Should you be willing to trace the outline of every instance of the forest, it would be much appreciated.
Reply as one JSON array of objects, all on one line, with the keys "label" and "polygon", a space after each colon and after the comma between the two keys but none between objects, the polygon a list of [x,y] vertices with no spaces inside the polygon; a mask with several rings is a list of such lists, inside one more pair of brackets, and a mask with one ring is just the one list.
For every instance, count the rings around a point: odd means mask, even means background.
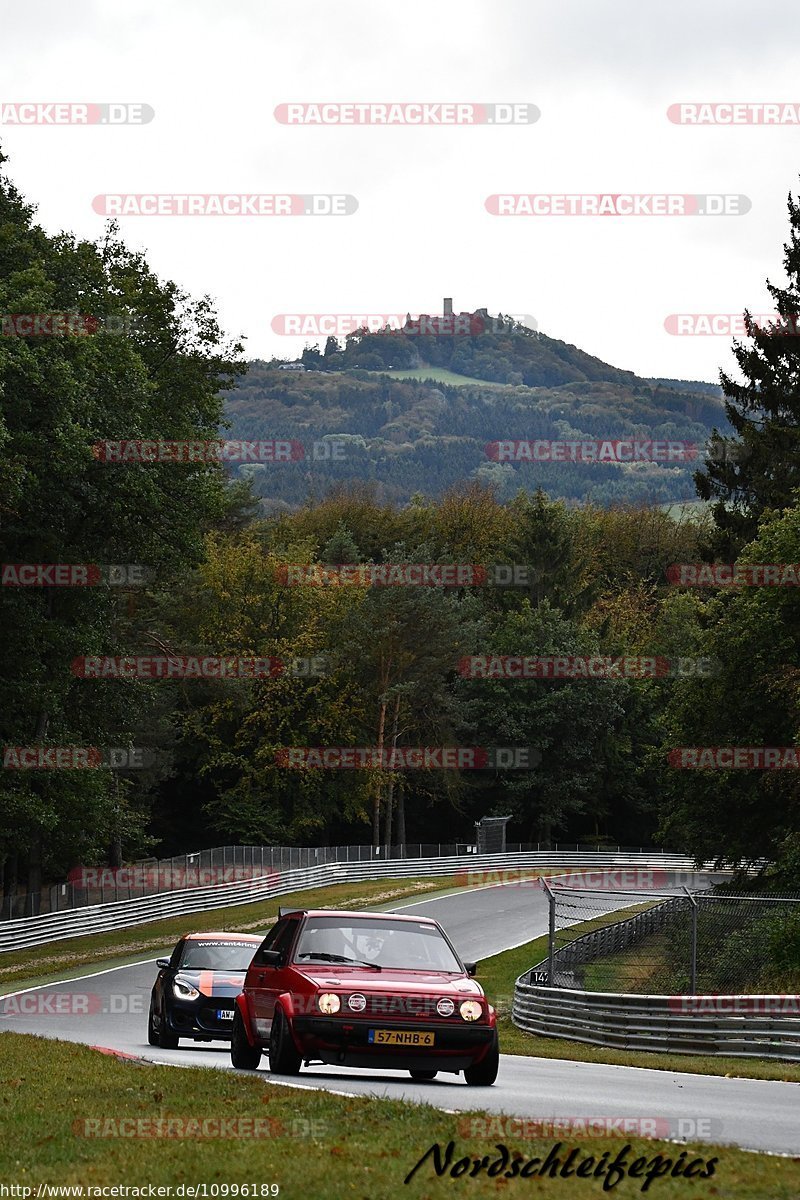
[{"label": "forest", "polygon": [[[559,381],[539,385],[442,382],[436,379],[401,378],[361,369],[285,371],[278,364],[253,361],[226,397],[227,436],[233,440],[297,439],[306,450],[302,458],[277,465],[255,462],[238,467],[239,476],[248,478],[265,514],[290,511],[310,497],[321,498],[331,486],[371,483],[380,501],[408,504],[415,495],[435,499],[463,481],[490,484],[500,500],[511,500],[521,488],[529,493],[541,489],[554,499],[605,506],[617,503],[654,505],[697,500],[692,478],[697,462],[502,462],[492,459],[490,445],[500,440],[544,440],[650,438],[685,442],[700,458],[717,430],[722,436],[731,433],[718,386],[645,380],[606,366],[570,347],[524,330],[513,338],[550,358],[549,344],[574,352],[560,361]],[[455,341],[495,340],[495,334],[485,333]],[[597,366],[592,377],[585,376],[583,359]],[[379,334],[366,334],[361,343],[382,342]],[[337,446],[337,455],[324,453],[326,442]]]},{"label": "forest", "polygon": [[[511,814],[510,839],[654,844],[741,862],[767,855],[799,870],[797,774],[791,770],[693,768],[675,752],[687,747],[789,747],[798,741],[800,624],[796,588],[682,584],[679,564],[800,562],[797,339],[757,327],[736,351],[741,379],[721,378],[723,397],[625,378],[593,378],[489,393],[331,371],[291,373],[246,362],[242,347],[225,335],[207,298],[193,299],[125,246],[113,224],[97,243],[47,233],[7,176],[0,184],[0,305],[6,313],[92,313],[97,326],[82,335],[0,337],[0,502],[4,564],[91,564],[88,586],[20,585],[20,572],[4,574],[3,772],[0,858],[5,893],[63,878],[77,865],[111,864],[223,843],[305,844],[469,840],[476,818]],[[582,435],[698,436],[728,430],[738,453],[722,442],[684,472],[703,508],[680,518],[641,498],[602,493],[604,464],[553,464],[551,477],[514,471],[507,487],[473,462],[475,445],[503,437],[563,436],[573,423]],[[430,446],[420,474],[319,480],[304,463],[292,491],[283,465],[247,474],[213,458],[131,463],[108,461],[96,449],[106,439],[202,442],[233,436],[243,437],[383,438],[401,449],[409,438]],[[305,747],[525,747],[535,751],[535,764],[523,770],[492,757],[482,770],[295,766],[287,751]],[[499,677],[464,669],[464,661],[486,659],[657,660],[660,669]],[[208,678],[176,672],[90,672],[75,665],[104,658],[176,662],[210,657],[271,663],[270,670]],[[480,566],[470,583],[381,587],[346,566]],[[20,749],[94,748],[91,769],[23,769]],[[773,293],[780,314],[798,309],[800,215],[792,200],[786,262],[790,285]],[[322,582],[292,585],[291,567],[318,567]],[[127,747],[148,752],[126,770],[108,751]],[[461,417],[468,432],[470,451],[449,440]]]}]

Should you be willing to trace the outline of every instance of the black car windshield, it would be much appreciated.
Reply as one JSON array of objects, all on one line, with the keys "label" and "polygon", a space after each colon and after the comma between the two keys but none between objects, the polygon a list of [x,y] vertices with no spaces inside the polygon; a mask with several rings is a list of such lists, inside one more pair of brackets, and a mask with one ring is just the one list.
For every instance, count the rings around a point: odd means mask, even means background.
[{"label": "black car windshield", "polygon": [[185,943],[180,965],[180,969],[197,970],[246,971],[258,947],[258,942],[223,941],[191,939]]},{"label": "black car windshield", "polygon": [[437,926],[401,920],[360,921],[354,918],[312,917],[306,921],[294,955],[294,962],[308,964],[315,960],[323,962],[352,960],[388,968],[438,971],[461,973],[463,969]]}]

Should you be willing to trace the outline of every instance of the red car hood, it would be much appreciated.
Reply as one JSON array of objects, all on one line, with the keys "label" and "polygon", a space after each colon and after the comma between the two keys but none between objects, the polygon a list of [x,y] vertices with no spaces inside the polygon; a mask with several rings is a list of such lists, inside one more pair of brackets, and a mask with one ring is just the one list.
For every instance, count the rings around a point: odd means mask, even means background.
[{"label": "red car hood", "polygon": [[482,988],[474,979],[464,976],[455,976],[445,973],[402,970],[384,968],[379,972],[362,968],[341,967],[337,964],[331,964],[308,966],[295,964],[293,969],[314,985],[322,989],[331,988],[394,995],[401,993],[442,996],[449,995],[465,998],[484,996]]}]

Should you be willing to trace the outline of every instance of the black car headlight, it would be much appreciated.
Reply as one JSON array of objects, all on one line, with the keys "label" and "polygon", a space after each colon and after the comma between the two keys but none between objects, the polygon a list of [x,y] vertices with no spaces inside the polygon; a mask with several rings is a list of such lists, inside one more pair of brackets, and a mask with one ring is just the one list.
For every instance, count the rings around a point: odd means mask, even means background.
[{"label": "black car headlight", "polygon": [[199,990],[192,984],[189,981],[176,977],[173,981],[172,985],[174,994],[178,999],[185,1000],[196,1000],[200,995]]}]

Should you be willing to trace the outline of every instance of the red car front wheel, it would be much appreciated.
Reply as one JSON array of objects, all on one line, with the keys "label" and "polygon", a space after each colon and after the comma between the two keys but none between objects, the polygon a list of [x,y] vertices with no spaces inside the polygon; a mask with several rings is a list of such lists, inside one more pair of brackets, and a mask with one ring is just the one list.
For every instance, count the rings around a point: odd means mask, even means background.
[{"label": "red car front wheel", "polygon": [[277,1008],[273,1017],[269,1047],[269,1064],[271,1072],[280,1074],[295,1075],[299,1073],[302,1059],[293,1042],[288,1024],[282,1010]]},{"label": "red car front wheel", "polygon": [[231,1063],[234,1068],[246,1070],[255,1070],[259,1065],[261,1058],[261,1048],[251,1046],[247,1038],[241,1014],[237,1006],[235,1012],[231,1040]]},{"label": "red car front wheel", "polygon": [[499,1068],[499,1044],[496,1034],[493,1042],[484,1058],[478,1063],[464,1070],[464,1076],[467,1084],[473,1086],[491,1086],[495,1082]]}]

